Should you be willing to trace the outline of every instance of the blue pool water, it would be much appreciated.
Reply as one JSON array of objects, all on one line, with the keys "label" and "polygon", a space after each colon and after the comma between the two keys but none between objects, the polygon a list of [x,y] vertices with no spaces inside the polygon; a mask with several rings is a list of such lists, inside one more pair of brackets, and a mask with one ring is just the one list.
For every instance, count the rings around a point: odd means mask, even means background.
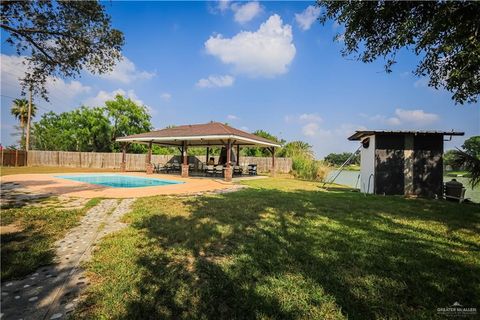
[{"label": "blue pool water", "polygon": [[141,187],[160,186],[176,184],[180,184],[184,182],[177,181],[167,180],[152,178],[147,178],[132,176],[108,174],[96,175],[66,175],[54,176],[57,178],[66,179],[75,181],[88,183],[98,185],[106,186],[116,188],[136,188]]}]

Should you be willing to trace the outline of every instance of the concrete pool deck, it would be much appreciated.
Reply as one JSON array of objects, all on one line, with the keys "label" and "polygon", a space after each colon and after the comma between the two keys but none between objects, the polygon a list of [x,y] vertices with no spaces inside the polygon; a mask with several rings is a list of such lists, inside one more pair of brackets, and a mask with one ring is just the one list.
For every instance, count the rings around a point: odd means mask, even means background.
[{"label": "concrete pool deck", "polygon": [[[158,195],[184,195],[218,191],[232,191],[239,188],[239,185],[221,180],[221,179],[191,177],[187,178],[181,178],[180,176],[164,174],[155,174],[149,175],[139,172],[129,172],[125,173],[113,173],[116,175],[123,175],[148,178],[153,178],[184,182],[180,184],[147,187],[131,188],[113,188],[54,177],[62,174],[61,173],[51,174],[20,174],[1,176],[1,183],[14,183],[21,189],[37,194],[53,195],[86,198],[129,198],[144,197]],[[76,175],[103,174],[101,173],[90,173],[86,172],[76,173],[69,172],[68,175]]]}]

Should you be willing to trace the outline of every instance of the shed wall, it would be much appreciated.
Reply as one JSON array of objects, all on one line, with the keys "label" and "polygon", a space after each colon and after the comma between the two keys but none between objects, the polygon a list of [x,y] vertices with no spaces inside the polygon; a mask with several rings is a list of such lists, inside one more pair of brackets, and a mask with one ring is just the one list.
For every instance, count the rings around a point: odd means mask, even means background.
[{"label": "shed wall", "polygon": [[361,164],[360,181],[360,191],[364,193],[374,193],[375,175],[375,136],[373,135],[368,137],[370,139],[368,148],[362,147],[361,150],[361,156],[360,160]]},{"label": "shed wall", "polygon": [[404,194],[404,188],[405,182],[404,175],[405,159],[404,154],[405,140],[405,136],[400,134],[381,135],[376,135],[375,166],[375,194],[396,195]]},{"label": "shed wall", "polygon": [[443,139],[443,135],[418,135],[414,137],[413,172],[413,194],[420,196],[429,197],[441,196],[443,192]]}]

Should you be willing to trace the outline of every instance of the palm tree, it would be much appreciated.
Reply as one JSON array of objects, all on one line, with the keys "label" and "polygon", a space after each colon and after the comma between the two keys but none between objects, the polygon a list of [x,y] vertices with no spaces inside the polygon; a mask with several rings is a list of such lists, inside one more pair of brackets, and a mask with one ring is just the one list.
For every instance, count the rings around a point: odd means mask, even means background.
[{"label": "palm tree", "polygon": [[[28,108],[29,104],[27,99],[14,99],[11,108],[11,114],[19,121],[21,130],[21,144],[24,149],[25,146],[25,129],[28,119]],[[34,104],[32,104],[31,113],[31,119],[35,116],[37,108]]]},{"label": "palm tree", "polygon": [[306,142],[302,141],[293,141],[284,145],[282,155],[288,157],[300,156],[304,156],[308,158],[313,158],[314,156],[313,149],[312,151],[312,146]]}]

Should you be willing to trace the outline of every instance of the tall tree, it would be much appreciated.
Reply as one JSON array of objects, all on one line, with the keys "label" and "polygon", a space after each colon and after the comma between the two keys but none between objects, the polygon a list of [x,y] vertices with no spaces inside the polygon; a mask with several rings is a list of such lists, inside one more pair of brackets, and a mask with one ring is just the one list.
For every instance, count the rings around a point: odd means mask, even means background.
[{"label": "tall tree", "polygon": [[46,82],[49,76],[72,77],[77,77],[82,69],[86,69],[93,73],[104,73],[112,70],[115,64],[121,57],[121,48],[124,42],[123,33],[111,27],[110,17],[106,14],[103,6],[97,1],[1,1],[1,18],[0,26],[8,35],[4,41],[14,47],[18,55],[26,55],[27,69],[25,76],[22,80],[23,90],[31,88],[47,100]]},{"label": "tall tree", "polygon": [[[271,156],[270,151],[267,150],[267,148],[261,147],[247,147],[242,150],[244,155],[249,156],[255,156],[259,157],[264,156]],[[281,144],[281,145],[285,143],[286,141],[275,136],[266,131],[262,130],[256,130],[253,134]],[[277,150],[277,153],[281,153],[281,150]]]},{"label": "tall tree", "polygon": [[324,24],[329,19],[335,19],[340,25],[344,26],[344,33],[336,35],[336,40],[344,38],[344,47],[341,53],[345,56],[352,54],[359,60],[370,63],[380,57],[385,58],[385,70],[390,73],[396,61],[396,55],[403,48],[411,49],[420,57],[420,61],[413,73],[419,77],[429,77],[428,85],[437,89],[444,88],[453,93],[452,98],[456,103],[477,102],[480,91],[480,2],[474,1],[378,1],[370,2],[317,0],[318,5],[324,9],[324,13],[320,17],[320,22]]},{"label": "tall tree", "polygon": [[[21,136],[20,145],[24,150],[25,146],[25,131],[26,125],[28,121],[28,109],[29,103],[27,99],[14,99],[11,108],[11,114],[19,121],[19,125],[21,130]],[[31,118],[35,117],[37,108],[33,103],[32,105],[31,114]]]},{"label": "tall tree", "polygon": [[[111,139],[113,146],[113,150],[117,151],[121,150],[119,143],[115,142],[115,138],[124,136],[146,132],[152,130],[151,117],[148,111],[147,107],[137,104],[129,98],[124,97],[120,95],[116,95],[115,100],[105,101],[105,108],[107,116],[109,119],[112,127],[111,132]],[[136,143],[129,146],[131,152],[141,152],[145,149]]]},{"label": "tall tree", "polygon": [[82,107],[71,111],[62,113],[58,115],[52,112],[47,113],[42,116],[41,120],[35,123],[33,127],[33,144],[36,149],[47,150],[78,151],[88,152],[92,151],[99,152],[110,152],[112,147],[110,139],[110,124],[105,114],[104,109],[99,107],[93,108]]}]

